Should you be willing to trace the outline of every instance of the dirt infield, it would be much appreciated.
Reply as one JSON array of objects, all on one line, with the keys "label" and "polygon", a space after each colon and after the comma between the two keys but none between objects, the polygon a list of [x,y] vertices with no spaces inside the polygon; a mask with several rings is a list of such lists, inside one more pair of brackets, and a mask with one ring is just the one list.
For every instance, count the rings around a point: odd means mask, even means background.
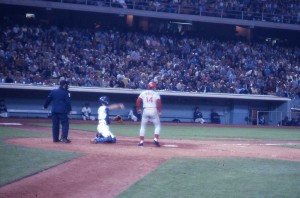
[{"label": "dirt infield", "polygon": [[[70,130],[70,134],[71,144],[53,143],[51,138],[25,138],[11,139],[7,140],[8,143],[20,145],[28,147],[41,148],[55,150],[63,150],[83,153],[83,156],[68,162],[13,183],[0,188],[0,198],[5,197],[13,198],[18,197],[38,197],[49,198],[55,197],[59,198],[68,197],[77,198],[87,197],[91,198],[96,197],[108,198],[115,197],[134,183],[155,169],[161,164],[172,157],[185,157],[200,158],[204,157],[241,158],[254,158],[277,159],[295,161],[300,161],[300,149],[281,147],[280,144],[296,143],[300,143],[295,141],[260,141],[244,140],[210,141],[173,140],[161,139],[162,146],[158,149],[152,144],[151,140],[145,141],[145,147],[140,149],[137,145],[138,141],[137,138],[122,137],[118,137],[118,142],[112,145],[108,144],[90,144],[89,141],[93,135],[89,132],[74,130]],[[25,122],[20,126],[9,126],[15,128],[20,128],[33,131],[51,133],[51,129],[47,127],[41,127],[31,126]]]}]

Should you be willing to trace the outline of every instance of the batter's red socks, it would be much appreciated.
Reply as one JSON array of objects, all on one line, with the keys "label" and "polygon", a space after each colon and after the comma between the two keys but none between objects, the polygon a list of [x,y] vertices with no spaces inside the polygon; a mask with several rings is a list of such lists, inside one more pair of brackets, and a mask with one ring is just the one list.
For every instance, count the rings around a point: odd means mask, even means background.
[{"label": "batter's red socks", "polygon": [[157,141],[158,141],[159,137],[159,135],[157,134],[154,135],[154,140]]},{"label": "batter's red socks", "polygon": [[143,143],[144,141],[144,136],[140,136],[140,143]]}]

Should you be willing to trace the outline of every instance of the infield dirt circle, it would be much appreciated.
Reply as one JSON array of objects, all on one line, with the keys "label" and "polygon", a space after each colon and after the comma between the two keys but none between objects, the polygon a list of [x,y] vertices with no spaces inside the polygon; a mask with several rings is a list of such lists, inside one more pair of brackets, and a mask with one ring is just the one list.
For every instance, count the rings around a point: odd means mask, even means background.
[{"label": "infield dirt circle", "polygon": [[[116,144],[90,144],[90,140],[93,136],[93,133],[76,130],[70,130],[69,136],[72,141],[72,144],[53,143],[51,138],[24,138],[10,139],[5,142],[28,147],[39,148],[54,150],[62,150],[82,153],[84,155],[80,157],[7,185],[0,188],[0,197],[14,198],[18,197],[67,198],[78,198],[87,197],[92,198],[96,197],[109,198],[115,197],[134,183],[158,167],[167,160],[173,157],[183,157],[202,158],[206,157],[223,158],[253,158],[276,159],[295,161],[300,161],[300,149],[289,148],[279,146],[282,144],[299,144],[299,141],[268,141],[246,140],[208,141],[177,140],[161,139],[161,148],[156,148],[152,143],[151,139],[146,140],[143,148],[137,147],[138,138],[123,137],[119,136]],[[15,128],[19,128],[39,132],[51,133],[50,127],[39,127],[26,124],[27,120],[17,120],[23,124],[22,126],[9,126]]]}]

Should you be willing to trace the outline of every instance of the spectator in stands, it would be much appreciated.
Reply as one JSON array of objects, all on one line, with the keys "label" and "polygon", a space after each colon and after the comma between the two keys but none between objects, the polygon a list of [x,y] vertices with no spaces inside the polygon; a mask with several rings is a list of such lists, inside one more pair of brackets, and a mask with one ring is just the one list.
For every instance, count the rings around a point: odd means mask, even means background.
[{"label": "spectator in stands", "polygon": [[92,116],[92,113],[89,103],[85,103],[83,107],[82,108],[82,116],[83,120],[95,120],[95,118],[96,117]]},{"label": "spectator in stands", "polygon": [[[298,78],[299,69],[295,57],[299,57],[300,52],[297,47],[284,47],[266,42],[260,43],[254,43],[208,40],[191,36],[187,37],[183,36],[178,37],[161,34],[160,36],[148,33],[124,33],[120,32],[88,29],[87,30],[66,28],[62,30],[56,27],[46,28],[25,26],[21,28],[12,26],[4,29],[3,39],[7,43],[0,52],[0,73],[9,78],[3,82],[14,83],[55,85],[59,79],[69,80],[70,84],[77,86],[87,86],[116,87],[134,89],[145,89],[145,84],[150,81],[157,81],[157,90],[195,92],[201,92],[255,94],[270,94],[284,97],[295,98],[299,88]],[[34,39],[26,39],[32,37],[32,33],[37,31],[40,39],[45,41],[45,45],[53,46],[48,48],[36,44]],[[124,46],[124,52],[120,53],[120,46]],[[93,46],[94,41],[89,38],[95,38],[97,44]],[[44,53],[34,53],[35,50]],[[143,50],[135,50],[140,48]]]},{"label": "spectator in stands", "polygon": [[194,122],[202,124],[206,122],[205,121],[203,118],[202,112],[201,112],[199,107],[197,107],[199,106],[195,107],[193,116]]},{"label": "spectator in stands", "polygon": [[212,109],[211,112],[210,116],[211,122],[211,123],[216,124],[220,124],[221,123],[220,116],[215,110],[216,109]]},{"label": "spectator in stands", "polygon": [[14,83],[14,77],[12,73],[13,72],[9,72],[7,76],[5,77],[4,82],[7,83]]},{"label": "spectator in stands", "polygon": [[0,83],[4,83],[5,81],[5,77],[3,73],[0,73]]},{"label": "spectator in stands", "polygon": [[[299,10],[300,5],[298,1],[292,0],[284,0],[286,1],[279,0],[265,1],[267,0],[255,1],[246,0],[223,1],[219,0],[217,1],[213,0],[207,1],[209,0],[195,1],[196,0],[188,1],[171,0],[169,1],[149,1],[113,0],[105,3],[101,1],[88,1],[87,0],[88,4],[100,6],[117,7],[134,9],[161,12],[169,12],[179,14],[186,14],[206,16],[210,16],[226,18],[231,18],[255,20],[260,20],[276,22],[287,23],[300,23]],[[77,3],[81,4],[83,0],[69,1],[67,2],[73,3]]]},{"label": "spectator in stands", "polygon": [[5,103],[5,100],[4,99],[0,99],[0,117],[7,118],[8,116],[7,107]]},{"label": "spectator in stands", "polygon": [[111,1],[115,3],[116,2],[123,8],[127,8],[127,6],[125,0],[113,0]]}]

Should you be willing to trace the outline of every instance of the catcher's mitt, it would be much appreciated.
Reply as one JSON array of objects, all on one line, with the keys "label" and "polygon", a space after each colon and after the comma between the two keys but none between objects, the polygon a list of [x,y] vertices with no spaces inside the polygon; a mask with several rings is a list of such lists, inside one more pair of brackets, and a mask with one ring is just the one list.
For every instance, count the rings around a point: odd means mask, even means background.
[{"label": "catcher's mitt", "polygon": [[119,115],[116,116],[111,120],[116,121],[123,122],[123,120],[121,116]]}]

